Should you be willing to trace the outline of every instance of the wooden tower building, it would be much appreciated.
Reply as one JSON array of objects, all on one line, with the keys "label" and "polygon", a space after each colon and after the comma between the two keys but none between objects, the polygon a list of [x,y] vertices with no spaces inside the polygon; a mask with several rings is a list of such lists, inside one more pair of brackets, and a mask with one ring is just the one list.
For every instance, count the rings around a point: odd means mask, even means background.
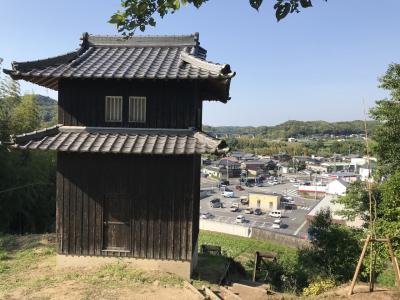
[{"label": "wooden tower building", "polygon": [[63,265],[81,265],[108,262],[122,257],[139,268],[169,270],[187,278],[196,264],[199,220],[200,154],[224,152],[224,142],[215,139],[202,132],[202,100],[214,100],[226,103],[229,98],[230,81],[235,74],[228,65],[215,64],[206,61],[206,50],[200,46],[198,34],[183,36],[135,36],[128,38],[112,36],[96,36],[85,33],[78,50],[63,55],[36,61],[12,63],[12,70],[3,70],[14,79],[22,79],[58,91],[58,126],[12,137],[12,148],[26,150],[57,150],[57,202],[56,221],[58,264]]}]

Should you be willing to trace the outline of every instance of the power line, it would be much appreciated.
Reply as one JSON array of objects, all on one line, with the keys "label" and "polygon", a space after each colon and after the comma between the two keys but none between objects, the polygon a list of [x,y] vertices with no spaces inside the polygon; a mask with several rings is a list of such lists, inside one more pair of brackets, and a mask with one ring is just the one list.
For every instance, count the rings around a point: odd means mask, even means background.
[{"label": "power line", "polygon": [[50,185],[50,183],[30,183],[32,184],[28,184],[24,185],[11,188],[6,189],[2,191],[0,191],[0,194],[8,192],[17,190],[26,188],[27,187],[39,185]]}]

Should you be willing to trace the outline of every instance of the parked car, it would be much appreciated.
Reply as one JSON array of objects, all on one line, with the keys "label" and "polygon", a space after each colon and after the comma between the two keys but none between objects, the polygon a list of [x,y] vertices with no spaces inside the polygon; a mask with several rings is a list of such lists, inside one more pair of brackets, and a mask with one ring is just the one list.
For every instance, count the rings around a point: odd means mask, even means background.
[{"label": "parked car", "polygon": [[274,210],[270,212],[269,215],[271,217],[277,218],[281,218],[282,216],[282,214],[280,210]]},{"label": "parked car", "polygon": [[280,201],[282,202],[280,203],[287,204],[295,204],[295,202],[292,197],[288,196],[283,196],[285,197],[282,197]]},{"label": "parked car", "polygon": [[228,180],[221,180],[220,179],[219,184],[222,185],[228,186],[230,184]]},{"label": "parked car", "polygon": [[254,210],[254,215],[262,215],[262,213],[261,209],[258,208]]},{"label": "parked car", "polygon": [[231,212],[235,212],[239,211],[239,208],[236,206],[231,206],[230,209]]},{"label": "parked car", "polygon": [[241,191],[245,190],[244,189],[242,186],[238,185],[236,185],[236,190]]},{"label": "parked car", "polygon": [[288,204],[284,204],[283,208],[286,210],[293,210],[297,208],[295,204],[294,204],[286,203]]},{"label": "parked car", "polygon": [[213,215],[211,213],[208,212],[200,214],[200,218],[203,219],[208,219],[212,217]]},{"label": "parked car", "polygon": [[244,216],[242,215],[238,215],[235,220],[236,223],[242,223],[246,222],[246,220]]},{"label": "parked car", "polygon": [[240,203],[243,205],[247,205],[249,202],[248,196],[241,196],[240,199]]},{"label": "parked car", "polygon": [[248,208],[244,210],[244,213],[247,214],[252,214],[253,213],[253,209],[252,208]]},{"label": "parked car", "polygon": [[280,229],[281,227],[281,220],[279,219],[276,220],[275,219],[272,225],[272,228],[276,229]]},{"label": "parked car", "polygon": [[214,208],[218,208],[222,207],[222,202],[221,204],[220,199],[216,198],[214,200],[213,198],[210,202],[210,207]]},{"label": "parked car", "polygon": [[234,192],[232,191],[224,191],[222,194],[223,197],[229,198],[233,198],[234,196]]}]

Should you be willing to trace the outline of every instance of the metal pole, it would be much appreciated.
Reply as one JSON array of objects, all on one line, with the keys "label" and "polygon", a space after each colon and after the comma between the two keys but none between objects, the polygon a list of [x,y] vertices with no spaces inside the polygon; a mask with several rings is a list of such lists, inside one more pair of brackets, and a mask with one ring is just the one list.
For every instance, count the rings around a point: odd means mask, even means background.
[{"label": "metal pole", "polygon": [[229,161],[227,158],[226,160],[227,164],[226,162],[227,174],[227,181],[229,181]]}]

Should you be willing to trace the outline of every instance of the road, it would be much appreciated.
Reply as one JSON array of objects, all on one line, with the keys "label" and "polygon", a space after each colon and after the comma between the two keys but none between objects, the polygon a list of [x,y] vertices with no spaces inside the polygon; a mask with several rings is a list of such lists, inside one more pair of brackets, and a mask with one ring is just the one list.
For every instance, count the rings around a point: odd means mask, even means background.
[{"label": "road", "polygon": [[[235,198],[225,198],[221,196],[221,192],[217,187],[217,181],[207,178],[201,178],[201,188],[210,189],[210,195],[200,200],[200,212],[204,213],[208,212],[212,215],[211,219],[221,222],[234,224],[237,215],[244,215],[248,222],[241,225],[246,226],[258,227],[263,229],[286,234],[299,236],[303,238],[307,233],[308,225],[304,219],[307,214],[319,201],[302,198],[297,195],[297,188],[293,186],[293,183],[288,182],[273,186],[266,184],[262,187],[247,187],[243,186],[244,191],[236,191],[235,186],[239,183],[239,179],[229,179],[231,185],[228,187],[235,192]],[[297,209],[289,210],[282,210],[282,227],[279,229],[273,229],[272,226],[274,219],[266,214],[258,216],[251,214],[244,214],[244,210],[248,206],[240,204],[241,211],[232,213],[229,209],[232,203],[238,203],[240,196],[248,195],[249,192],[258,192],[275,192],[279,194],[291,196],[295,202]],[[220,198],[224,205],[224,208],[211,208],[209,204],[213,198]]]}]

